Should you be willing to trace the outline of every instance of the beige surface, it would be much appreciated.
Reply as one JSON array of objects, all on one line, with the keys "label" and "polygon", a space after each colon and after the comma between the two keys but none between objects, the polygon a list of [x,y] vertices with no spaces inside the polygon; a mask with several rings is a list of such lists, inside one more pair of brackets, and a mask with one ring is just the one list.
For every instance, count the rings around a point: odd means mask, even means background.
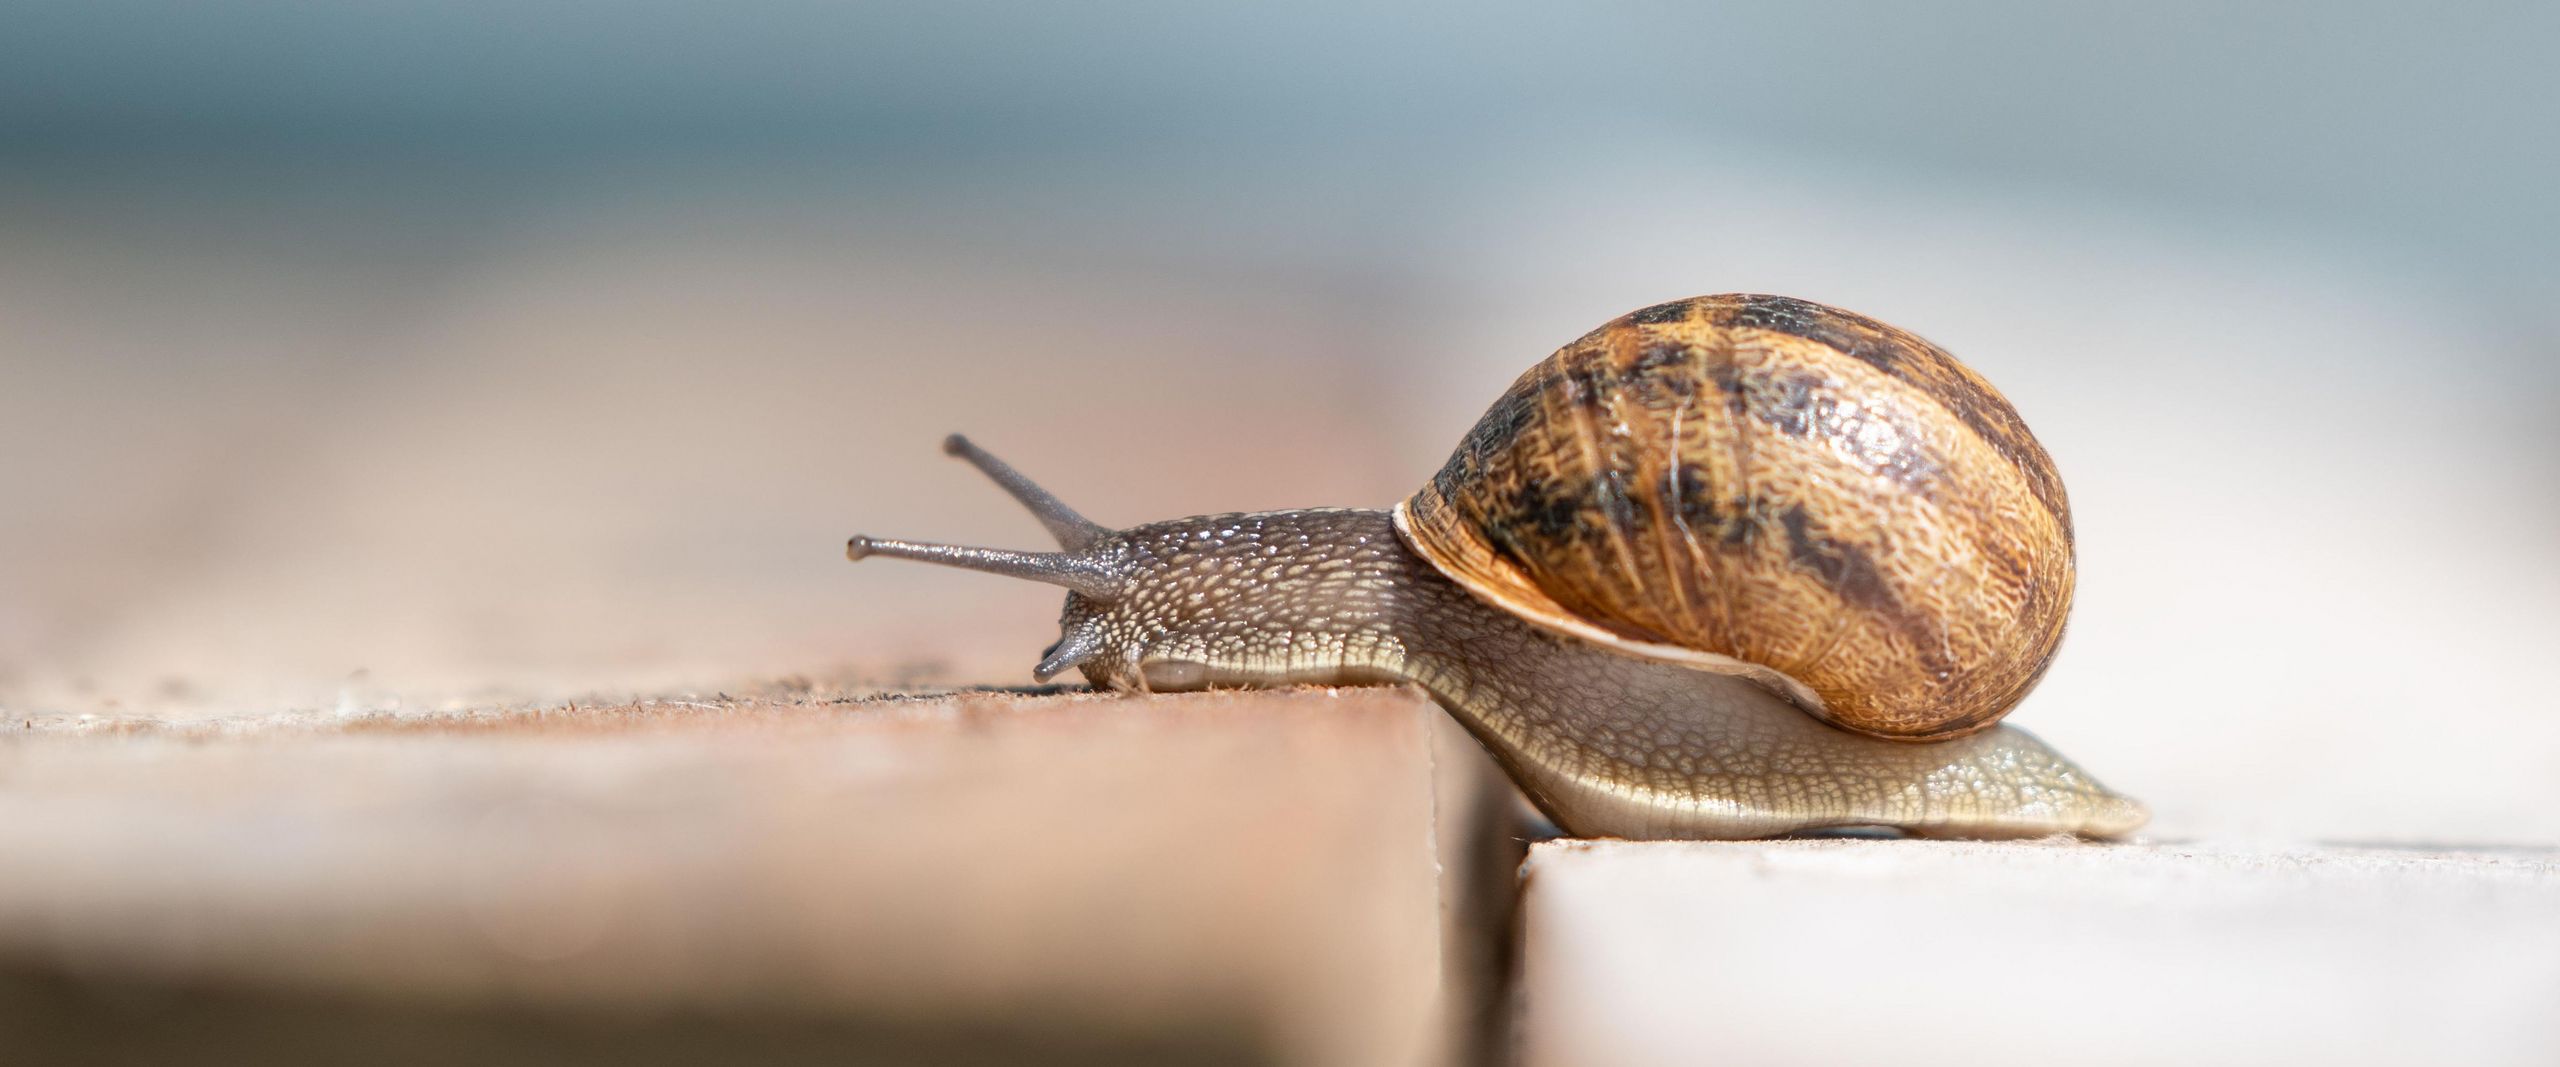
[{"label": "beige surface", "polygon": [[2560,852],[2230,848],[2205,846],[1805,841],[1751,844],[1551,843],[1535,847],[1527,868],[1520,1023],[1527,1064],[1901,1064],[2548,1064],[2560,1058]]},{"label": "beige surface", "polygon": [[389,1011],[381,1031],[417,1030],[483,1061],[554,1053],[626,1056],[630,1034],[658,1034],[677,1048],[732,1029],[764,1056],[1013,1055],[1052,1043],[1097,1057],[1304,1063],[1419,1063],[1465,1046],[1487,949],[1472,939],[1506,862],[1480,868],[1489,768],[1428,702],[1396,690],[1148,698],[975,695],[882,703],[692,702],[446,717],[101,729],[71,721],[10,721],[0,751],[0,1045],[146,1062],[210,1004],[238,1003],[289,1022],[273,1031],[214,1028],[213,1050],[257,1063],[324,1040],[344,1019]]}]

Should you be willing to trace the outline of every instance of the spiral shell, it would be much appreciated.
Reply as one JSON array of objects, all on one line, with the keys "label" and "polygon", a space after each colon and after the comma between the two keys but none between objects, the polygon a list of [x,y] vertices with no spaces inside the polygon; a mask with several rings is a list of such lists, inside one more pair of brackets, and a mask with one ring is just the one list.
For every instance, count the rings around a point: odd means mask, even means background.
[{"label": "spiral shell", "polygon": [[1568,345],[1521,376],[1478,422],[1435,478],[1395,510],[1396,527],[1416,551],[1475,594],[1551,631],[1605,643],[1631,654],[1752,677],[1839,726],[1879,736],[1919,741],[1960,735],[1995,723],[2035,685],[2063,634],[2075,582],[2073,538],[2065,490],[2046,453],[2008,402],[1982,378],[1924,339],[1859,315],[1793,298],[1725,294],[1663,304],[1623,316]]}]

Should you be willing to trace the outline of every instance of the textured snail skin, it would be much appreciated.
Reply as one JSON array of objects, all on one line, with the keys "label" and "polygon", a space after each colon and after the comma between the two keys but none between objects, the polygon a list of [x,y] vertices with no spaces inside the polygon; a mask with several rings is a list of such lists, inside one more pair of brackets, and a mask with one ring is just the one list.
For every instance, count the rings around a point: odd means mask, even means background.
[{"label": "textured snail skin", "polygon": [[2147,819],[2141,804],[2112,792],[2023,730],[1999,725],[1944,742],[1917,744],[1859,735],[1819,722],[1756,684],[1734,676],[1638,658],[1542,631],[1467,593],[1404,545],[1385,511],[1323,509],[1197,517],[1109,532],[1077,554],[1121,582],[1110,600],[1069,593],[1060,643],[1098,686],[1152,690],[1297,684],[1417,683],[1472,730],[1541,809],[1569,834],[1636,838],[1745,838],[1832,827],[1887,827],[1925,836],[2021,837],[2068,833],[2102,838],[2131,832]]}]

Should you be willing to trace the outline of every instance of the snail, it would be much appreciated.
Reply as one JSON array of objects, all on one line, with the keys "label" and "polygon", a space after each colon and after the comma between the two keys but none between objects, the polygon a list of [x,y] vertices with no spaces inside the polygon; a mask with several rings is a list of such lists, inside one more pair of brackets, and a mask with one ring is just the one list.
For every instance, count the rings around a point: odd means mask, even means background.
[{"label": "snail", "polygon": [[1292,685],[1416,684],[1462,722],[1538,808],[1567,834],[1594,837],[1731,839],[1850,827],[1945,837],[2124,836],[2148,814],[2003,717],[2039,681],[2060,643],[2075,584],[2074,534],[2063,487],[2046,452],[2000,393],[1933,343],[1859,315],[1795,298],[1725,294],[1659,304],[1609,322],[1532,367],[1497,400],[1425,486],[1390,511],[1333,508],[1211,515],[1111,529],[1088,520],[1003,462],[955,434],[944,444],[1028,507],[1060,545],[1060,552],[1023,552],[853,536],[846,556],[905,558],[1040,581],[1067,589],[1060,636],[1033,671],[1044,682],[1073,666],[1096,685],[1139,692]]}]

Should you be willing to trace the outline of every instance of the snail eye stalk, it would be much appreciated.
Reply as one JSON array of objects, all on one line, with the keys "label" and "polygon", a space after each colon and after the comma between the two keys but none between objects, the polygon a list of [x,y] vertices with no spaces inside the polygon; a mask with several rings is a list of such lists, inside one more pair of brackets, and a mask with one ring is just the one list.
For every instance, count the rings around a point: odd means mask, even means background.
[{"label": "snail eye stalk", "polygon": [[[1022,578],[1066,588],[1105,604],[1119,598],[1126,579],[1118,567],[1090,550],[1110,535],[1109,529],[1086,519],[1028,478],[956,433],[944,439],[944,452],[970,462],[1032,512],[1066,551],[1053,553],[1012,551],[855,535],[846,544],[847,559],[857,561],[876,555]],[[1072,661],[1060,661],[1058,671],[1072,665]],[[1076,658],[1092,653],[1088,646]]]},{"label": "snail eye stalk", "polygon": [[1063,587],[1105,604],[1119,598],[1124,578],[1112,565],[1087,554],[1027,552],[911,541],[857,535],[847,540],[846,558],[857,561],[876,555],[1026,579]]},{"label": "snail eye stalk", "polygon": [[956,432],[945,439],[943,447],[946,454],[966,460],[995,482],[1029,510],[1050,532],[1063,548],[1070,552],[1081,552],[1108,535],[1108,529],[1088,520],[1030,479]]}]

